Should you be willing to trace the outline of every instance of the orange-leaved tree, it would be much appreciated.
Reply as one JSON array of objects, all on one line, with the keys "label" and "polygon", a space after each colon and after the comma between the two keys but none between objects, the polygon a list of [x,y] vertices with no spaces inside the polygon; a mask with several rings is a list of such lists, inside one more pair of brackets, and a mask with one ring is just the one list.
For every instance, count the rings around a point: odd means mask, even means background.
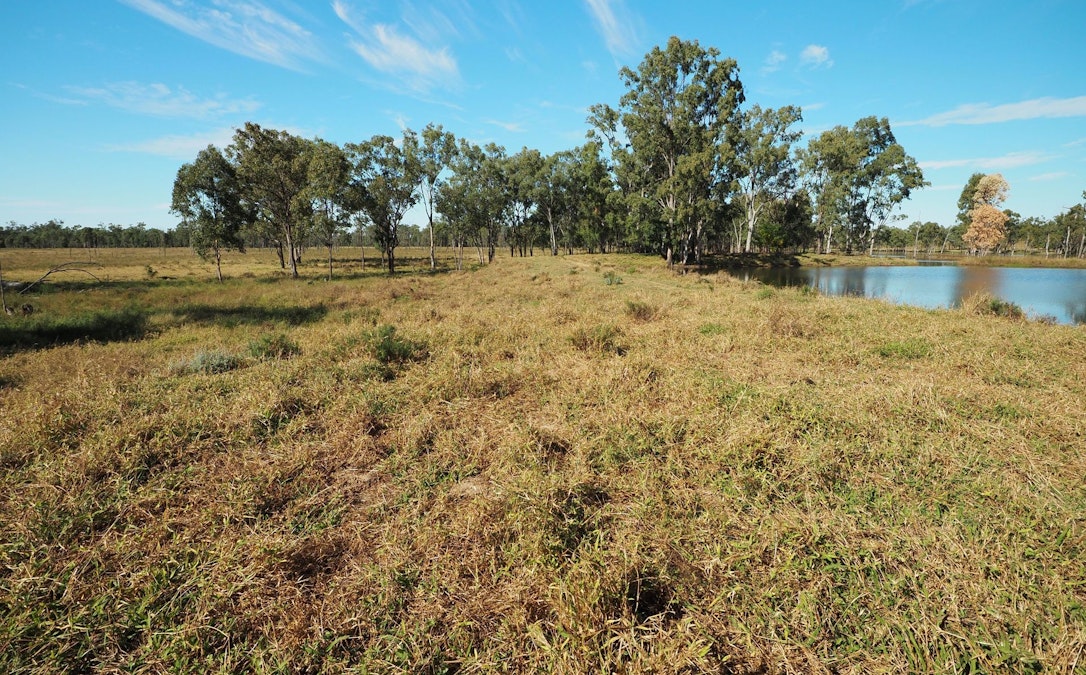
[{"label": "orange-leaved tree", "polygon": [[973,249],[986,254],[1005,240],[1007,215],[997,206],[1006,199],[1009,187],[1002,174],[986,174],[977,182],[973,200],[973,208],[970,214],[971,222],[968,230],[963,237],[963,241]]}]

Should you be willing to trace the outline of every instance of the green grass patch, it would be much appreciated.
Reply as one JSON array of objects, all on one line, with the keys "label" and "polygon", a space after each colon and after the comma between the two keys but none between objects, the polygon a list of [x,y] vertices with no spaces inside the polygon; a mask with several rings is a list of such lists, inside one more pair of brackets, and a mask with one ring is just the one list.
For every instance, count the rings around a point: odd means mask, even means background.
[{"label": "green grass patch", "polygon": [[887,358],[910,359],[920,359],[931,355],[933,350],[932,346],[928,341],[921,338],[911,338],[904,340],[887,342],[876,347],[873,351],[880,356]]}]

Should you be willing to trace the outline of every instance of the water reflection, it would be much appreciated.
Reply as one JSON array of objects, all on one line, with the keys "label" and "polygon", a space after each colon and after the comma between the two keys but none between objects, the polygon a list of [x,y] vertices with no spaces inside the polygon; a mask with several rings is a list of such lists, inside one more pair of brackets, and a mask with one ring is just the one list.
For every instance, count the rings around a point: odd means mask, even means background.
[{"label": "water reflection", "polygon": [[736,271],[734,275],[743,279],[753,279],[777,286],[811,286],[828,295],[849,295],[879,298],[901,303],[933,308],[958,306],[964,298],[979,292],[988,293],[1018,305],[1033,317],[1047,316],[1066,324],[1086,324],[1086,269],[1037,269],[947,265],[941,261],[932,261],[940,264],[911,266],[754,269]]}]

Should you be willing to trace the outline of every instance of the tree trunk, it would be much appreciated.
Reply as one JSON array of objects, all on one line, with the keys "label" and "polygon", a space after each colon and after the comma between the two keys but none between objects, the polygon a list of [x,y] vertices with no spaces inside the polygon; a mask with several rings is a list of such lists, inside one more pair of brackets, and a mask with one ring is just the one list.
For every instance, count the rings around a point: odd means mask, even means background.
[{"label": "tree trunk", "polygon": [[328,266],[329,273],[328,280],[331,281],[333,277],[333,246],[330,244],[328,248],[329,257],[328,258],[329,268]]},{"label": "tree trunk", "polygon": [[386,252],[387,258],[387,264],[389,275],[394,274],[395,270],[394,250],[392,247],[388,247]]},{"label": "tree trunk", "polygon": [[217,278],[219,283],[222,283],[223,280],[221,270],[221,253],[219,249],[215,247],[214,252],[216,264]]},{"label": "tree trunk", "polygon": [[429,259],[431,272],[436,269],[435,247],[434,238],[434,232],[433,219],[431,215],[429,219]]},{"label": "tree trunk", "polygon": [[558,252],[556,233],[554,222],[550,209],[547,210],[548,215],[547,215],[550,232],[550,241],[552,256],[557,256]]},{"label": "tree trunk", "polygon": [[292,234],[288,228],[286,234],[285,249],[284,254],[289,254],[291,274],[291,278],[298,278],[297,262]]}]

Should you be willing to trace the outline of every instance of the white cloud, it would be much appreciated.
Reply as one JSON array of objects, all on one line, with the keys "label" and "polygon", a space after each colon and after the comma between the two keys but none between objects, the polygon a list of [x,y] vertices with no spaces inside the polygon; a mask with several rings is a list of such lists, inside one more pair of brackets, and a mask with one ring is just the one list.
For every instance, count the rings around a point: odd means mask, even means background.
[{"label": "white cloud", "polygon": [[1036,175],[1029,178],[1030,181],[1040,182],[1057,180],[1071,174],[1065,171],[1059,172],[1052,172]]},{"label": "white cloud", "polygon": [[833,66],[834,62],[831,58],[827,47],[815,44],[811,44],[804,48],[800,56],[800,61],[802,65],[811,68],[828,68]]},{"label": "white cloud", "polygon": [[460,81],[459,69],[456,61],[450,54],[447,48],[428,49],[418,39],[401,33],[395,26],[384,24],[366,25],[343,0],[334,0],[332,5],[336,15],[356,33],[356,37],[350,40],[352,49],[375,69],[381,72],[406,78],[410,87],[418,91],[426,91],[438,86],[449,88],[457,86]]},{"label": "white cloud", "polygon": [[975,125],[1045,118],[1061,118],[1086,116],[1086,96],[1059,99],[1048,97],[1006,104],[992,105],[987,103],[965,104],[946,112],[936,114],[921,120],[900,123],[901,126],[918,125],[937,127],[954,124]]},{"label": "white cloud", "polygon": [[109,151],[142,153],[189,161],[193,160],[198,153],[209,145],[214,145],[221,149],[232,143],[235,129],[231,127],[225,127],[193,135],[168,135],[153,139],[128,144],[112,145],[107,147]]},{"label": "white cloud", "polygon": [[1010,153],[1000,157],[926,161],[920,162],[921,169],[934,170],[949,168],[966,167],[987,170],[1000,170],[1011,169],[1043,163],[1053,158],[1049,155],[1034,151]]},{"label": "white cloud", "polygon": [[634,18],[627,9],[623,0],[585,0],[587,6],[597,25],[597,29],[603,38],[608,50],[615,59],[633,56],[637,53],[638,33]]},{"label": "white cloud", "polygon": [[74,101],[82,104],[88,100],[99,101],[113,107],[130,112],[166,117],[185,117],[205,119],[240,113],[249,114],[260,108],[260,103],[251,99],[230,99],[221,95],[214,98],[201,99],[181,87],[175,90],[161,83],[144,84],[135,82],[115,82],[98,88],[69,86],[65,89],[79,98]]},{"label": "white cloud", "polygon": [[783,63],[787,61],[787,55],[780,51],[773,49],[766,59],[763,66],[759,71],[763,74],[768,74],[776,71],[780,69]]},{"label": "white cloud", "polygon": [[210,5],[184,0],[174,0],[168,3],[157,0],[119,0],[125,4],[181,31],[215,46],[249,58],[300,71],[304,62],[321,59],[321,53],[312,34],[303,27],[264,5],[258,0],[216,0]]},{"label": "white cloud", "polygon": [[516,133],[522,133],[524,129],[522,124],[513,122],[503,122],[491,119],[482,120],[487,124],[497,126],[504,129],[509,132]]}]

